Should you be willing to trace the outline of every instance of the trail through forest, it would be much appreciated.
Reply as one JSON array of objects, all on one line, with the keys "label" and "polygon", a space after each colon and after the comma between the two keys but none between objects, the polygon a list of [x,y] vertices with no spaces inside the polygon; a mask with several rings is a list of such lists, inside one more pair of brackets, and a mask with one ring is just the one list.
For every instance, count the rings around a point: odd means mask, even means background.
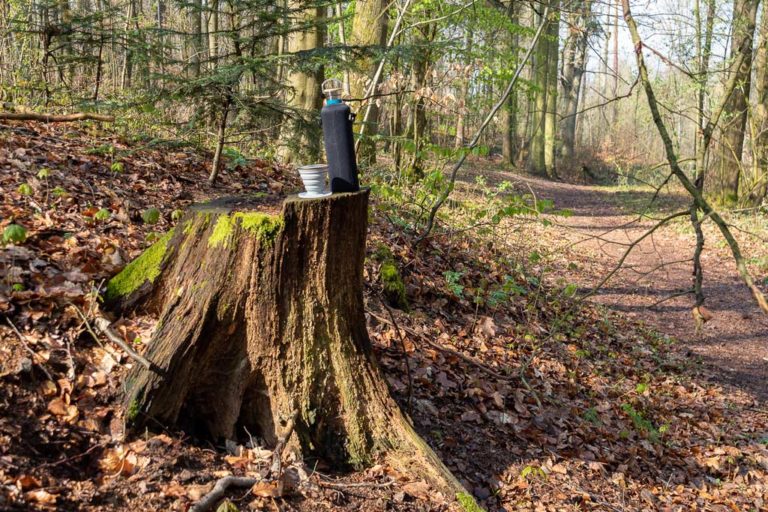
[{"label": "trail through forest", "polygon": [[[692,281],[691,261],[695,240],[687,219],[683,218],[684,224],[674,224],[663,227],[637,245],[628,256],[622,267],[591,300],[624,312],[677,339],[681,351],[700,357],[718,381],[740,387],[762,401],[768,398],[768,323],[737,276],[735,265],[726,250],[717,244],[717,235],[709,234],[703,255],[705,306],[714,315],[697,334],[692,313],[693,302],[690,295],[674,296],[690,289]],[[555,264],[586,292],[613,270],[629,245],[656,223],[649,219],[637,219],[652,197],[652,191],[628,188],[588,186],[556,182],[498,171],[499,180],[521,181],[541,199],[553,200],[556,207],[573,211],[572,217],[552,219],[558,226],[546,230],[556,232],[554,242],[551,234],[542,234],[555,252],[566,251],[567,258],[558,258]],[[667,213],[686,209],[685,197],[667,193],[661,195],[654,210],[648,213],[652,218],[662,218]]]}]

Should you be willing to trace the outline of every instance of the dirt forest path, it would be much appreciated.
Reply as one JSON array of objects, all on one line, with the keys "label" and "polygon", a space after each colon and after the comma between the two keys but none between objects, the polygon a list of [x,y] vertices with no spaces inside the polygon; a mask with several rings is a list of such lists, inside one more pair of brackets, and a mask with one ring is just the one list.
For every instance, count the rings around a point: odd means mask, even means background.
[{"label": "dirt forest path", "polygon": [[[723,247],[717,247],[715,235],[710,235],[703,254],[705,305],[715,316],[696,334],[691,310],[693,302],[690,295],[663,300],[692,288],[691,258],[695,241],[692,231],[679,224],[661,228],[637,246],[626,259],[624,265],[591,300],[621,311],[678,340],[678,348],[692,357],[698,357],[711,371],[711,377],[724,384],[736,386],[750,393],[761,402],[768,400],[768,323],[737,276],[735,265]],[[520,183],[534,191],[538,198],[553,200],[556,208],[572,210],[574,216],[553,218],[556,226],[541,229],[538,239],[549,247],[564,252],[558,258],[560,271],[584,290],[589,290],[616,266],[630,243],[647,231],[655,222],[648,220],[638,222],[636,212],[641,210],[651,197],[651,192],[623,191],[614,187],[587,186],[556,182],[504,172],[495,171],[498,179]],[[685,197],[665,195],[660,202],[669,212],[685,209]],[[668,213],[653,213],[652,217],[663,218]]]}]

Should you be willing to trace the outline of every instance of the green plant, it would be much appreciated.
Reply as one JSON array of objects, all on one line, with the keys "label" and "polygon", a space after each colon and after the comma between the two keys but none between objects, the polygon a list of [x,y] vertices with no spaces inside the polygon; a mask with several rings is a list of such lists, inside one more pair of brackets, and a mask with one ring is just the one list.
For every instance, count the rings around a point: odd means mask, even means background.
[{"label": "green plant", "polygon": [[68,194],[66,190],[59,186],[57,186],[50,192],[56,197],[60,197],[58,198],[66,197]]},{"label": "green plant", "polygon": [[499,286],[491,289],[488,295],[487,304],[491,307],[496,307],[505,303],[507,303],[512,296],[523,296],[527,294],[527,289],[519,285],[514,277],[509,275],[505,275],[502,284]]},{"label": "green plant", "polygon": [[463,297],[464,286],[459,283],[465,272],[447,271],[443,273],[446,283],[448,290],[454,295],[459,298]]},{"label": "green plant", "polygon": [[400,309],[408,310],[408,303],[405,286],[398,268],[397,263],[390,249],[380,243],[373,255],[375,259],[381,263],[379,274],[380,279],[383,289],[383,295],[389,304]]},{"label": "green plant", "polygon": [[243,167],[247,165],[248,161],[246,157],[240,152],[236,149],[231,147],[225,147],[223,150],[223,154],[227,162],[226,167],[230,170],[234,169],[238,167]]},{"label": "green plant", "polygon": [[86,150],[85,153],[89,155],[106,156],[110,156],[114,154],[115,150],[114,146],[110,144],[104,144],[97,146],[93,147]]},{"label": "green plant", "polygon": [[48,179],[50,175],[51,170],[47,168],[43,168],[38,171],[37,176],[40,179]]},{"label": "green plant", "polygon": [[124,169],[124,165],[122,162],[116,161],[111,164],[110,169],[112,172],[118,174],[118,173],[122,173]]},{"label": "green plant", "polygon": [[107,209],[103,208],[97,212],[95,213],[93,218],[97,221],[105,221],[109,220],[111,216],[111,212]]},{"label": "green plant", "polygon": [[25,196],[29,196],[34,194],[34,189],[27,183],[23,183],[18,187],[18,191],[21,195]]},{"label": "green plant", "polygon": [[183,211],[178,209],[175,209],[171,214],[171,220],[175,222],[179,221],[182,217],[183,215]]},{"label": "green plant", "polygon": [[658,442],[660,433],[649,419],[645,418],[642,412],[635,409],[634,406],[628,403],[624,403],[621,407],[624,412],[630,417],[636,430],[647,437],[647,438],[653,442]]},{"label": "green plant", "polygon": [[21,283],[14,283],[12,286],[12,290],[15,292],[21,292],[25,290],[25,286]]},{"label": "green plant", "polygon": [[524,479],[530,478],[534,479],[538,478],[545,479],[548,477],[547,476],[543,469],[537,466],[528,465],[521,470],[520,477]]},{"label": "green plant", "polygon": [[142,219],[145,224],[155,224],[159,222],[160,216],[160,211],[156,208],[150,208],[143,211],[141,215]]},{"label": "green plant", "polygon": [[2,240],[3,244],[13,243],[18,244],[22,243],[26,240],[27,232],[25,228],[19,225],[15,224],[9,224],[4,230],[2,236]]},{"label": "green plant", "polygon": [[587,409],[583,414],[583,418],[587,421],[595,425],[601,424],[597,410],[593,407]]}]

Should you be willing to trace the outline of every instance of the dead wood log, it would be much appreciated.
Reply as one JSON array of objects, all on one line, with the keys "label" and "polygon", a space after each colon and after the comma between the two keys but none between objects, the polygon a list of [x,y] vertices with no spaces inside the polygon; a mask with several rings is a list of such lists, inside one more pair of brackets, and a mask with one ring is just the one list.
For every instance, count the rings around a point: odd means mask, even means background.
[{"label": "dead wood log", "polygon": [[113,122],[116,118],[110,115],[90,113],[56,114],[25,112],[0,112],[0,120],[32,121],[49,122],[57,123],[60,122],[71,122],[85,120],[92,120],[106,122]]},{"label": "dead wood log", "polygon": [[126,417],[136,428],[160,424],[177,426],[194,435],[211,439],[236,439],[249,433],[274,447],[290,422],[294,426],[292,447],[305,457],[320,458],[340,469],[362,466],[382,459],[399,470],[427,480],[450,501],[465,490],[426,444],[414,431],[390,395],[373,355],[365,324],[363,300],[363,268],[367,222],[368,191],[308,200],[289,198],[280,207],[264,205],[263,200],[230,198],[193,206],[174,229],[108,283],[107,302],[124,311],[138,306],[159,312],[160,319],[145,356],[163,371],[159,374],[137,364],[126,379]]}]

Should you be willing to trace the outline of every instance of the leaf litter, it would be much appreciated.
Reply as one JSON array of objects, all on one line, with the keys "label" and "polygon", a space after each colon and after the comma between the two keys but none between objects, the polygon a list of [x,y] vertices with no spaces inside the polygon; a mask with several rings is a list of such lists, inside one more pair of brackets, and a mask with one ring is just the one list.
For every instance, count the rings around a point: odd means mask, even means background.
[{"label": "leaf litter", "polygon": [[[380,306],[381,287],[374,258],[366,260],[368,330],[391,390],[419,432],[485,510],[730,510],[765,509],[768,498],[768,413],[751,396],[710,383],[697,368],[671,350],[668,339],[627,318],[598,307],[575,304],[557,291],[536,285],[537,264],[478,240],[471,233],[433,238],[419,248],[374,205],[368,250],[382,243],[393,249],[408,294],[409,312],[394,311],[394,323]],[[119,348],[92,337],[83,321],[99,311],[98,288],[176,221],[175,211],[216,195],[261,192],[277,196],[298,187],[290,170],[261,160],[223,172],[216,188],[206,185],[206,156],[191,149],[156,148],[92,130],[18,124],[0,130],[0,186],[5,199],[0,208],[0,231],[12,224],[24,227],[25,241],[6,244],[0,253],[0,420],[0,510],[184,510],[208,494],[219,479],[232,475],[258,479],[250,489],[231,489],[219,508],[313,510],[445,510],[449,507],[426,484],[381,465],[350,473],[287,455],[280,479],[265,479],[273,452],[246,434],[225,446],[215,446],[163,428],[141,433],[126,433],[118,405],[123,375],[132,362]],[[115,327],[125,341],[141,352],[152,334],[154,317],[121,318]],[[516,291],[494,305],[478,299],[512,281]],[[459,273],[452,286],[446,286],[446,272]]]}]

